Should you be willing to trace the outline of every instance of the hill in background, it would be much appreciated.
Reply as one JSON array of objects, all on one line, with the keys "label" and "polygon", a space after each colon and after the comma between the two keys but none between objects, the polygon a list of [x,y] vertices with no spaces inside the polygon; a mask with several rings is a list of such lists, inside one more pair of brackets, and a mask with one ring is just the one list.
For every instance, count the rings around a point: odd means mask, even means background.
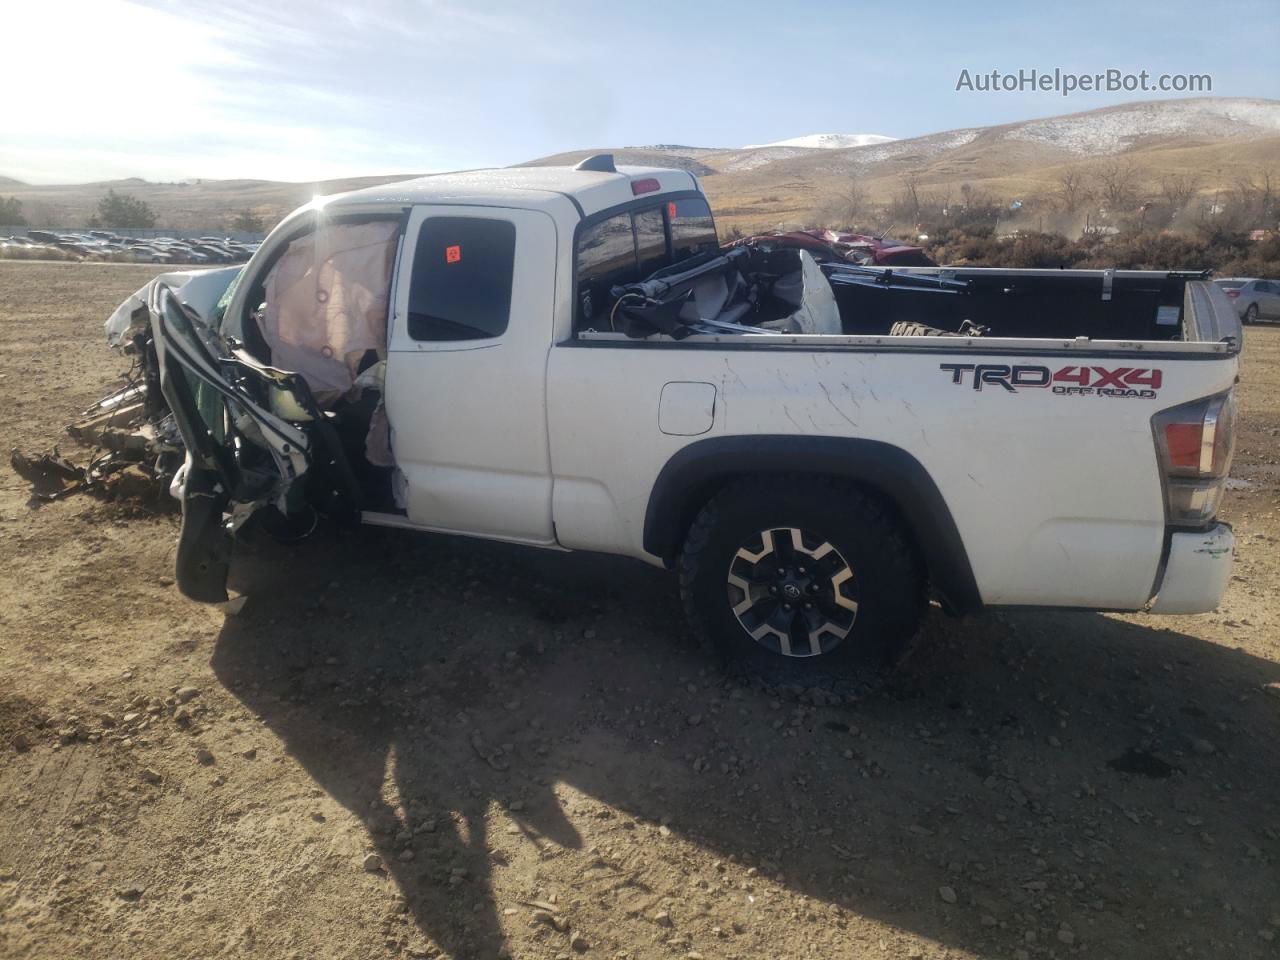
[{"label": "hill in background", "polygon": [[82,227],[94,212],[99,201],[110,188],[146,202],[157,215],[159,227],[212,230],[213,234],[228,228],[235,215],[245,210],[252,212],[269,226],[294,209],[318,195],[329,195],[406,179],[416,174],[392,174],[308,183],[297,183],[244,179],[158,183],[132,179],[69,185],[23,185],[12,187],[0,183],[0,196],[14,196],[22,202],[24,216],[32,226]]},{"label": "hill in background", "polygon": [[[1083,222],[1084,207],[1094,210],[1149,198],[1158,199],[1171,190],[1221,202],[1247,179],[1260,184],[1269,177],[1280,186],[1280,101],[1233,98],[1200,98],[1137,103],[990,127],[965,128],[919,137],[840,149],[770,146],[725,150],[683,148],[668,157],[652,148],[614,150],[619,162],[662,164],[692,158],[711,173],[699,173],[722,226],[750,231],[822,223],[887,220],[903,228],[912,206],[960,207],[965,205],[1010,206],[1021,200],[1029,215],[1035,198],[1081,208],[1070,213]],[[533,161],[537,164],[574,162],[597,150],[579,150]],[[1064,199],[1064,182],[1075,176],[1079,195]],[[1101,181],[1106,175],[1113,181],[1110,191]]]},{"label": "hill in background", "polygon": [[[1116,216],[1126,204],[1136,210],[1160,201],[1184,209],[1220,209],[1248,183],[1269,197],[1280,185],[1280,101],[1235,98],[1198,98],[1145,102],[996,126],[967,128],[899,140],[859,134],[816,134],[758,146],[725,148],[665,144],[577,150],[529,161],[538,165],[573,163],[592,153],[613,152],[619,163],[679,167],[700,176],[723,229],[751,231],[826,222],[910,228],[920,221],[923,209],[1022,208],[1005,219],[1043,226],[1046,213],[1058,217],[1053,228],[1065,230],[1063,216],[1077,229],[1092,216]],[[30,185],[0,178],[0,192],[20,199],[29,222],[71,226],[83,223],[109,187],[150,203],[163,226],[217,230],[245,209],[269,223],[313,197],[407,178],[402,174],[312,183],[230,180],[163,184],[132,181],[61,186]],[[850,137],[867,142],[845,147]]]}]

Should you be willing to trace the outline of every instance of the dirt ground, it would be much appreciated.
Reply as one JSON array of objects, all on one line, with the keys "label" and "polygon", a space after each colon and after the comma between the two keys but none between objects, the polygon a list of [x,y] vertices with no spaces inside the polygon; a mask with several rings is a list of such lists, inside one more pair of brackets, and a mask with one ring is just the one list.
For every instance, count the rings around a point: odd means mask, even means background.
[{"label": "dirt ground", "polygon": [[[1280,955],[1280,560],[1280,329],[1249,328],[1240,393],[1244,421],[1225,515],[1240,535],[1236,575],[1219,613],[1179,618],[1038,612],[954,622],[933,614],[917,651],[886,691],[852,703],[741,686],[727,680],[684,632],[671,578],[634,563],[374,529],[327,535],[293,548],[255,542],[239,550],[232,584],[251,597],[238,617],[183,601],[171,584],[176,514],[82,497],[33,509],[20,479],[0,468],[0,906],[0,956],[54,958],[678,958],[1242,958]],[[156,271],[142,267],[0,263],[0,392],[6,445],[42,451],[123,367],[102,343],[101,324],[114,305]]]}]

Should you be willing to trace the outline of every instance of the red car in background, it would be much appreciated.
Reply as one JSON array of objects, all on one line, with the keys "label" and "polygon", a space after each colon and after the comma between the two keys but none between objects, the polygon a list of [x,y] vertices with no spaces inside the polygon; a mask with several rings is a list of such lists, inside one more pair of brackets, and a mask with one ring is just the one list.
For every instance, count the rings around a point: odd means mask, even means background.
[{"label": "red car in background", "polygon": [[897,241],[869,235],[817,229],[757,235],[735,240],[723,246],[729,248],[744,245],[783,248],[797,248],[806,250],[819,262],[848,262],[873,266],[937,266],[920,247],[903,244]]}]

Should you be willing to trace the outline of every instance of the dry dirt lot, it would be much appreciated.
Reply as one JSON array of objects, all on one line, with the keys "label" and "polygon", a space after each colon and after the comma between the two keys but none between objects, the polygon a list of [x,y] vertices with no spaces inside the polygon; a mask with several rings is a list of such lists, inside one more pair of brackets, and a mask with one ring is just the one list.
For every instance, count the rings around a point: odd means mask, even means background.
[{"label": "dry dirt lot", "polygon": [[[1274,957],[1280,950],[1280,607],[1276,595],[1280,530],[1280,329],[1251,328],[1242,378],[1243,431],[1226,515],[1240,534],[1237,574],[1218,614],[1181,618],[1038,612],[929,623],[917,651],[886,691],[853,703],[732,684],[684,634],[671,579],[638,564],[378,530],[325,535],[295,548],[256,543],[238,553],[234,584],[251,597],[239,617],[185,602],[170,584],[176,515],[82,497],[32,509],[23,483],[5,468],[0,484],[0,957],[57,958],[657,958]],[[6,444],[44,450],[70,415],[100,394],[122,365],[102,344],[100,323],[114,305],[155,271],[144,267],[0,263],[0,393]]]}]

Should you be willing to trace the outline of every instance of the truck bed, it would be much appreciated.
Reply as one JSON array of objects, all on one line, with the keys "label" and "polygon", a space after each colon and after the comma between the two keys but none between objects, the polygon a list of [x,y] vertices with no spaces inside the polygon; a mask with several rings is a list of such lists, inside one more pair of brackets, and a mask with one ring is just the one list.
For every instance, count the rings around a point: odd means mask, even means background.
[{"label": "truck bed", "polygon": [[[942,299],[913,291],[888,287],[883,292],[865,287],[838,294],[842,334],[803,333],[757,330],[697,330],[677,340],[656,334],[638,339],[618,331],[584,330],[577,335],[581,343],[626,341],[639,345],[712,345],[733,349],[800,349],[976,353],[1085,352],[1095,355],[1135,352],[1175,355],[1198,354],[1234,355],[1241,347],[1241,328],[1231,305],[1211,281],[1160,274],[1116,278],[1117,284],[1132,279],[1130,289],[1108,300],[1101,299],[1102,272],[1073,271],[1061,278],[1038,271],[992,271],[981,279],[988,286],[966,299]],[[900,335],[894,325],[918,325],[931,328],[931,334]],[[961,333],[966,321],[976,330],[970,336]],[[1174,288],[1180,301],[1169,304]]]},{"label": "truck bed", "polygon": [[1107,342],[1113,350],[1139,349],[1127,345],[1222,344],[1222,351],[1238,347],[1239,325],[1229,303],[1201,271],[1027,270],[976,268],[877,268],[838,263],[815,264],[807,253],[790,249],[768,250],[738,248],[698,262],[664,270],[638,283],[616,287],[608,330],[583,330],[584,340],[620,333],[635,339],[733,343],[741,338],[824,347],[938,347],[917,341],[949,337],[983,341],[982,349],[1002,349],[1004,340],[1037,340],[1042,348],[1079,349],[1078,341]]},{"label": "truck bed", "polygon": [[959,331],[966,321],[985,328],[989,337],[1011,337],[1162,341],[1182,339],[1187,283],[1206,281],[1204,274],[1186,272],[913,268],[893,271],[896,276],[942,278],[967,284],[965,292],[955,296],[937,295],[924,288],[890,284],[832,284],[846,334],[887,334],[894,322],[919,323],[949,331]]}]

